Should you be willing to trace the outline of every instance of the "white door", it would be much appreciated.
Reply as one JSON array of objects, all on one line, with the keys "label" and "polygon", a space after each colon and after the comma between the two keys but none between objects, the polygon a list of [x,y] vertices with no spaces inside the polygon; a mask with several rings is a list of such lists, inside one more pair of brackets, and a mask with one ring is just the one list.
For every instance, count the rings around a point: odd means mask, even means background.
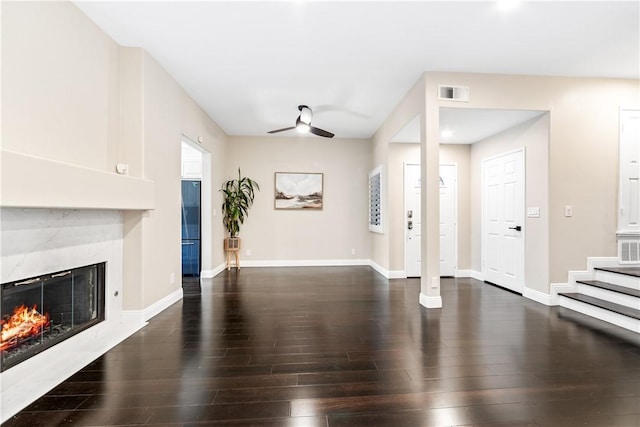
[{"label": "white door", "polygon": [[456,193],[457,169],[455,164],[441,164],[440,167],[440,276],[455,276],[456,270],[456,220]]},{"label": "white door", "polygon": [[621,125],[620,134],[620,145],[619,149],[620,161],[620,180],[618,232],[635,233],[640,232],[640,110],[621,110],[620,115],[620,121]]},{"label": "white door", "polygon": [[[421,277],[421,233],[420,210],[421,184],[419,164],[405,164],[404,174],[405,178],[405,218],[404,222],[406,233],[405,258],[405,268],[407,277]],[[455,165],[440,165],[440,172],[441,181],[440,188],[440,276],[455,276],[456,260],[455,240],[456,232],[456,177],[457,173]],[[445,185],[441,184],[444,180]]]},{"label": "white door", "polygon": [[483,192],[482,196],[483,222],[483,272],[484,280],[501,286],[519,293],[523,293],[524,283],[524,175],[524,150],[518,151],[483,161]]},{"label": "white door", "polygon": [[405,258],[405,268],[407,277],[421,277],[421,213],[420,209],[421,201],[421,173],[419,164],[405,164],[404,170],[405,186],[405,219],[404,221],[406,233]]}]

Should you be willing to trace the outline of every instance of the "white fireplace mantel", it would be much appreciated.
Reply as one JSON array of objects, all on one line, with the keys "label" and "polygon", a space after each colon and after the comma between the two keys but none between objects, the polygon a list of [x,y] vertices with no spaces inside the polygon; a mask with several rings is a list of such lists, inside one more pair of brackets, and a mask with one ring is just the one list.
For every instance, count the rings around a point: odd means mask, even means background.
[{"label": "white fireplace mantel", "polygon": [[118,210],[94,209],[40,209],[3,207],[0,211],[0,282],[4,283],[44,274],[102,262],[106,262],[105,287],[105,320],[98,324],[0,373],[0,422],[3,422],[71,375],[145,325],[145,313],[129,312],[122,309],[123,287],[123,212]]}]

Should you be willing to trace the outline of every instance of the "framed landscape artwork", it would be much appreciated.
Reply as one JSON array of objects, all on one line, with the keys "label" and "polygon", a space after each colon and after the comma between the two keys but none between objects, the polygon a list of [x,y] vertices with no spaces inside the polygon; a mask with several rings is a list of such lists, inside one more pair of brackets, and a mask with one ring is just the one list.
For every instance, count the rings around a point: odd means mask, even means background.
[{"label": "framed landscape artwork", "polygon": [[275,172],[275,196],[274,205],[276,210],[287,209],[321,210],[323,207],[323,173],[303,173]]}]

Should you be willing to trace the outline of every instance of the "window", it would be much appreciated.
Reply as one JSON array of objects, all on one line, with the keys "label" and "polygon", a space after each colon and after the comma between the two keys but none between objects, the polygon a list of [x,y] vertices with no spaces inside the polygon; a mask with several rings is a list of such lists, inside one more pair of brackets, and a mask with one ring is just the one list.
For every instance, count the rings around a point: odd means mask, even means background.
[{"label": "window", "polygon": [[370,172],[369,177],[369,230],[378,233],[383,233],[382,220],[382,167],[379,166]]}]

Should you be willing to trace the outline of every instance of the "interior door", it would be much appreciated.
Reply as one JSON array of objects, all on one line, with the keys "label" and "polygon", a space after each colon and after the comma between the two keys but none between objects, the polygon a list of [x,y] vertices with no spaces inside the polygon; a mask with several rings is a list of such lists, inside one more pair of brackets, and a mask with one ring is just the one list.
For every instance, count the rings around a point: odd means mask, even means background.
[{"label": "interior door", "polygon": [[457,169],[455,164],[441,164],[440,167],[440,276],[455,276],[457,263],[456,256],[456,207]]},{"label": "interior door", "polygon": [[524,151],[520,150],[483,161],[483,195],[482,199],[483,213],[483,270],[484,280],[522,294],[524,286],[524,189]]},{"label": "interior door", "polygon": [[619,150],[620,160],[619,208],[618,227],[618,232],[631,233],[635,233],[640,232],[640,110],[621,110],[620,115],[620,121],[621,125],[620,134],[620,146]]},{"label": "interior door", "polygon": [[404,170],[405,186],[405,222],[406,237],[405,252],[405,269],[407,277],[420,277],[421,273],[421,212],[420,208],[421,200],[421,173],[419,164],[405,164]]},{"label": "interior door", "polygon": [[[440,276],[455,276],[456,264],[456,248],[455,244],[456,234],[456,183],[457,169],[455,165],[440,165]],[[421,277],[421,237],[420,204],[421,193],[420,164],[405,164],[404,174],[405,178],[405,218],[404,222],[406,233],[405,256],[405,269],[407,277]]]}]

